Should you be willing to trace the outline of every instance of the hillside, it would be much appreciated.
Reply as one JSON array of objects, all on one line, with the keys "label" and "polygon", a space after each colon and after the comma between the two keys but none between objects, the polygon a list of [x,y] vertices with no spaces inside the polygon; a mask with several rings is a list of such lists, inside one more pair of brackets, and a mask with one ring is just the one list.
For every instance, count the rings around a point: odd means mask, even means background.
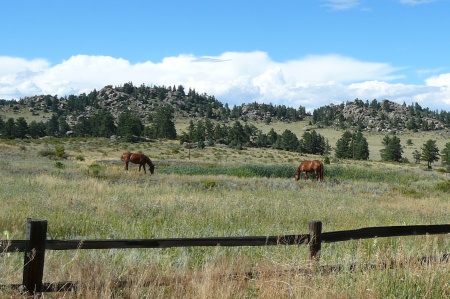
[{"label": "hillside", "polygon": [[125,111],[131,111],[138,116],[144,124],[150,123],[152,114],[159,107],[167,105],[173,107],[175,114],[175,119],[208,119],[226,122],[237,119],[248,121],[269,123],[275,120],[288,123],[305,120],[320,127],[332,127],[343,129],[358,127],[367,131],[384,132],[409,130],[416,131],[441,130],[450,126],[450,116],[446,111],[436,112],[421,107],[417,103],[400,105],[388,100],[365,102],[358,99],[337,105],[332,104],[315,109],[312,113],[307,113],[304,107],[294,108],[280,105],[249,103],[231,107],[218,101],[213,95],[199,94],[194,90],[189,89],[187,94],[182,86],[175,87],[135,86],[131,83],[127,83],[122,86],[115,87],[108,85],[98,91],[94,90],[88,94],[74,95],[63,97],[44,95],[23,98],[17,101],[10,101],[0,100],[0,114],[4,121],[11,117],[15,119],[22,116],[29,122],[33,120],[45,120],[55,114],[63,118],[71,126],[91,117],[99,111],[105,110],[111,113],[117,122],[119,115]]}]

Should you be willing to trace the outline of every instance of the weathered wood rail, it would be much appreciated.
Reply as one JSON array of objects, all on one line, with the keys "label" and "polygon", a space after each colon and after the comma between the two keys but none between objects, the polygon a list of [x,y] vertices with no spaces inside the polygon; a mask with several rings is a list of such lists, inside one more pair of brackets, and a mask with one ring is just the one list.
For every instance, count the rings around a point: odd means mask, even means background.
[{"label": "weathered wood rail", "polygon": [[322,221],[310,221],[308,228],[309,234],[274,236],[223,237],[197,238],[138,239],[98,240],[47,240],[47,221],[29,218],[27,221],[26,240],[6,240],[0,241],[0,253],[19,252],[24,252],[23,284],[10,285],[1,287],[8,287],[21,288],[30,294],[68,290],[76,289],[76,283],[71,282],[49,283],[43,283],[45,250],[109,249],[148,248],[194,247],[199,246],[253,246],[286,245],[309,245],[309,260],[316,260],[320,259],[321,244],[359,239],[435,234],[450,234],[450,224],[435,225],[393,226],[361,228],[361,229],[330,232],[322,233]]}]

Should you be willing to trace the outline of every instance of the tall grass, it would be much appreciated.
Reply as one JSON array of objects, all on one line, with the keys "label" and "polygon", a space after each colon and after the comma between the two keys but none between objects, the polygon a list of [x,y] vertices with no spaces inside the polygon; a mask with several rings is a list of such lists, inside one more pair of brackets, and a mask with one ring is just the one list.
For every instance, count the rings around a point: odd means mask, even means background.
[{"label": "tall grass", "polygon": [[[84,160],[73,158],[61,161],[66,167],[57,168],[54,161],[38,154],[46,145],[26,145],[27,151],[20,150],[21,143],[0,145],[0,158],[5,162],[0,169],[1,185],[0,233],[7,230],[11,239],[24,239],[26,217],[48,219],[48,239],[112,239],[279,235],[307,233],[308,221],[322,219],[324,232],[373,226],[431,224],[448,223],[450,206],[446,179],[442,173],[428,172],[410,166],[375,164],[327,164],[325,183],[292,179],[297,165],[284,160],[278,164],[261,163],[255,155],[247,154],[242,162],[224,164],[207,158],[211,153],[205,150],[198,161],[177,160],[176,153],[162,149],[163,143],[143,145],[147,152],[159,153],[155,175],[139,173],[134,166],[126,174],[118,157],[123,149],[121,145],[92,143],[88,140],[64,143],[66,152],[75,157],[82,153]],[[47,251],[44,281],[51,282],[72,280],[85,282],[76,293],[45,294],[51,298],[275,298],[396,298],[401,297],[446,298],[450,292],[446,281],[450,270],[447,264],[435,263],[422,265],[417,261],[417,257],[428,255],[440,256],[448,252],[449,242],[447,236],[415,236],[411,237],[358,240],[323,245],[318,269],[309,264],[306,246],[239,247],[233,248],[210,247],[158,249]],[[24,257],[18,253],[0,254],[0,284],[20,283]],[[342,264],[342,272],[322,273],[319,266]],[[131,286],[122,289],[113,287],[116,280],[131,280]],[[22,296],[10,290],[0,290],[0,297],[17,298]],[[386,261],[395,261],[400,267],[382,267]],[[368,270],[368,263],[378,269]]]}]

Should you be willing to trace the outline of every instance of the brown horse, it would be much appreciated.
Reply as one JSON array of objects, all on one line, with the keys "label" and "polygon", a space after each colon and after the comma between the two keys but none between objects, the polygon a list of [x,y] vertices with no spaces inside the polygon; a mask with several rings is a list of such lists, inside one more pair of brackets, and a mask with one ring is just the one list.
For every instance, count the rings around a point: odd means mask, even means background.
[{"label": "brown horse", "polygon": [[300,164],[295,175],[295,179],[297,182],[300,178],[301,173],[303,173],[305,177],[305,180],[308,180],[308,172],[314,172],[316,179],[316,181],[323,181],[324,179],[324,166],[322,162],[318,160],[308,161],[310,160],[305,160]]},{"label": "brown horse", "polygon": [[142,165],[145,173],[146,173],[146,164],[148,164],[150,169],[151,175],[152,173],[153,175],[155,166],[148,156],[142,154],[127,152],[126,152],[122,154],[121,159],[121,160],[125,162],[125,170],[128,171],[128,166],[130,161],[131,162],[135,164],[139,164],[139,173],[141,170]]}]

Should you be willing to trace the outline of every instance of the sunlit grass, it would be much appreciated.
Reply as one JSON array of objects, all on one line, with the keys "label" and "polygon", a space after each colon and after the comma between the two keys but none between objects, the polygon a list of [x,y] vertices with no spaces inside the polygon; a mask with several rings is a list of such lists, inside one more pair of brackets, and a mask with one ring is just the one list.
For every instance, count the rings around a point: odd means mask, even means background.
[{"label": "sunlit grass", "polygon": [[[323,232],[375,226],[433,224],[448,224],[450,204],[445,174],[437,172],[425,172],[413,165],[344,161],[326,165],[326,182],[294,181],[292,176],[299,161],[306,158],[297,154],[270,150],[236,150],[218,147],[192,150],[190,160],[186,150],[173,142],[158,142],[130,145],[94,140],[66,140],[64,146],[70,157],[61,161],[66,167],[55,167],[55,161],[38,155],[38,151],[46,147],[54,148],[55,144],[31,142],[25,144],[26,150],[21,149],[22,142],[0,144],[0,157],[4,162],[0,170],[1,184],[0,232],[7,230],[16,239],[24,239],[26,217],[48,219],[48,239],[122,239],[245,236],[262,236],[307,233],[309,220],[323,220]],[[449,291],[446,281],[449,272],[447,264],[422,265],[412,261],[421,256],[441,255],[448,252],[448,236],[414,236],[410,237],[372,239],[323,244],[319,266],[341,264],[344,271],[323,275],[309,265],[307,246],[242,247],[230,248],[213,247],[157,249],[46,251],[45,281],[83,281],[87,283],[75,294],[64,294],[79,298],[186,298],[289,298],[364,298],[411,297],[446,298]],[[23,258],[21,254],[0,255],[0,283],[21,283]],[[126,150],[146,152],[157,165],[154,175],[139,173],[137,165],[130,165],[130,171],[125,173],[119,157]],[[402,268],[350,271],[351,266],[380,265],[391,260],[404,263]],[[133,279],[131,288],[116,290],[107,284],[122,279]],[[167,286],[158,286],[157,280],[171,280]],[[245,277],[248,272],[256,273],[253,278]],[[57,299],[62,294],[47,294]],[[192,153],[198,151],[200,155],[196,159]],[[178,159],[181,153],[187,158]],[[85,160],[76,159],[81,154]]]}]

